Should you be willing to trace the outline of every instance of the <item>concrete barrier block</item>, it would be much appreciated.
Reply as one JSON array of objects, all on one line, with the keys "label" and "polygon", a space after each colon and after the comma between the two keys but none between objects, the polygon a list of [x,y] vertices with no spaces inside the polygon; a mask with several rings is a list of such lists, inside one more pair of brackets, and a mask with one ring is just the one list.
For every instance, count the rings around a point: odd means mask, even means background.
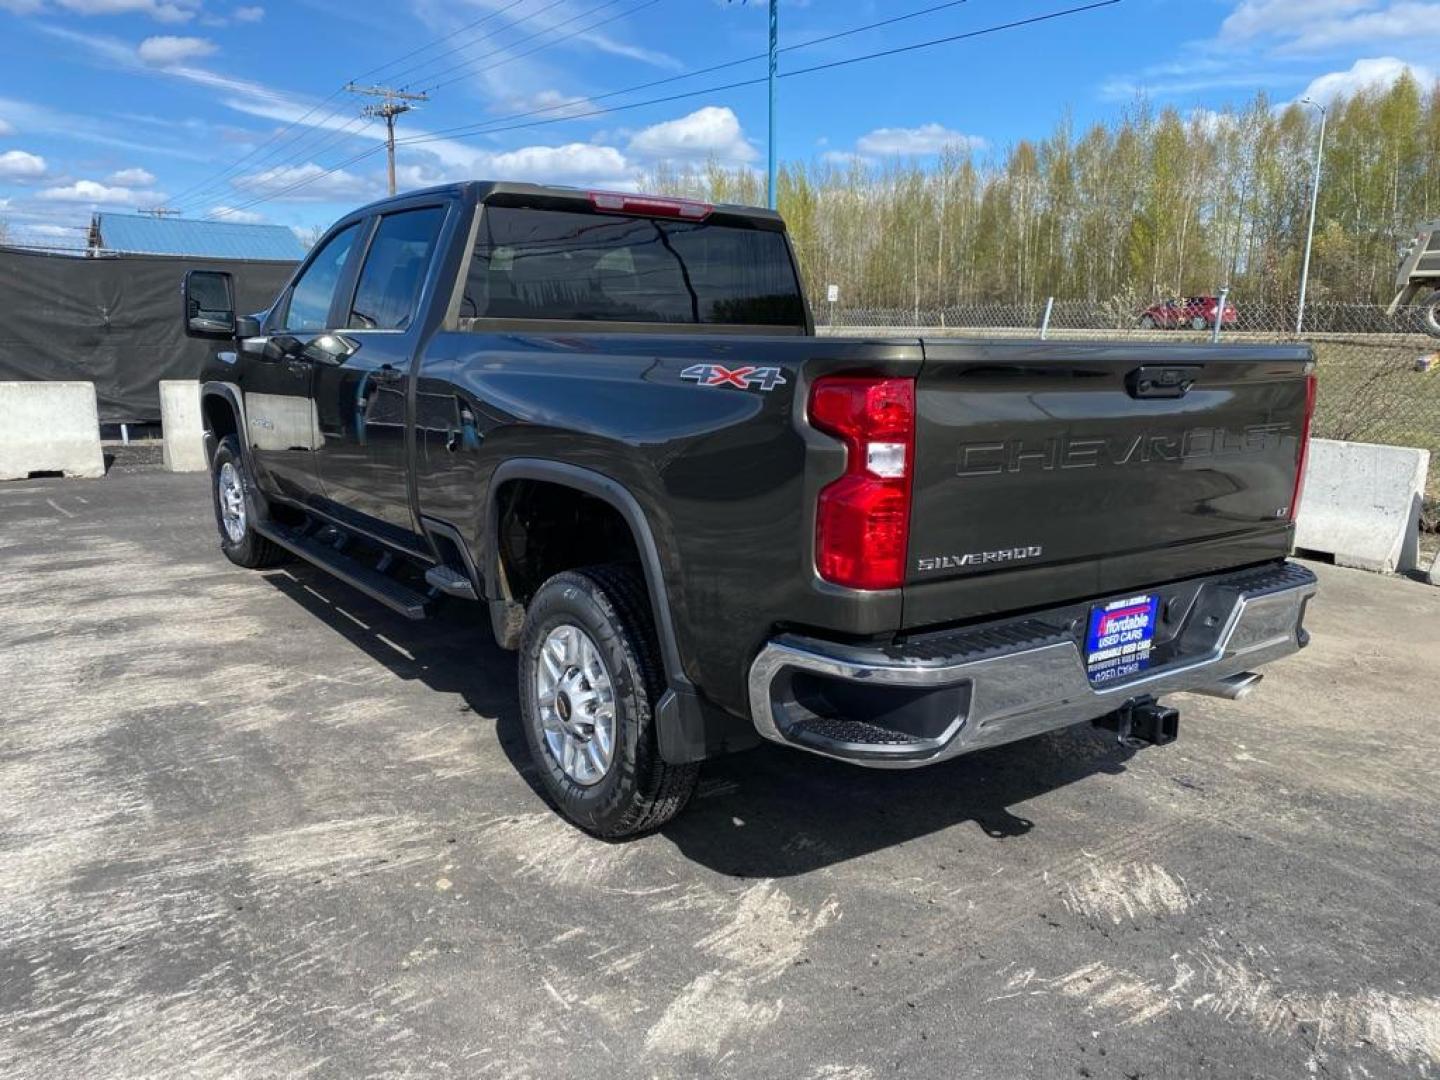
[{"label": "concrete barrier block", "polygon": [[162,455],[164,469],[175,472],[204,471],[209,467],[205,456],[199,382],[195,380],[162,380],[159,384],[163,444]]},{"label": "concrete barrier block", "polygon": [[1427,450],[1317,439],[1310,446],[1305,485],[1297,520],[1297,547],[1334,556],[1336,564],[1381,572],[1417,569],[1420,514],[1429,461]]},{"label": "concrete barrier block", "polygon": [[59,472],[68,477],[101,477],[106,472],[101,448],[96,393],[92,382],[0,381],[0,480],[23,479],[37,472]]}]

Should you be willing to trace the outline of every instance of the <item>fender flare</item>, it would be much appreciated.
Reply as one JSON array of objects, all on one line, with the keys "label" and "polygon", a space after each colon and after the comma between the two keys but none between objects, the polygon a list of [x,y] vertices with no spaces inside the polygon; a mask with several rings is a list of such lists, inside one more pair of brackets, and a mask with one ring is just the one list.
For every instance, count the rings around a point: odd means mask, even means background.
[{"label": "fender flare", "polygon": [[735,717],[708,702],[685,674],[657,543],[643,508],[624,484],[593,470],[549,459],[517,458],[504,461],[492,475],[487,494],[484,543],[485,596],[501,597],[498,542],[499,520],[498,490],[508,481],[529,479],[559,484],[599,499],[614,508],[630,528],[638,550],[650,598],[668,687],[656,704],[655,717],[658,746],[662,759],[671,764],[686,764],[757,745],[761,739],[748,719]]},{"label": "fender flare", "polygon": [[[250,451],[247,422],[242,395],[238,387],[232,383],[217,381],[207,381],[200,386],[200,393],[203,422],[205,399],[212,397],[219,398],[225,401],[235,414],[237,437],[246,466],[250,469],[252,477],[256,475],[253,462],[250,458]],[[213,432],[206,425],[204,432],[207,463],[214,455],[218,440]]]},{"label": "fender flare", "polygon": [[649,594],[667,682],[672,689],[693,692],[693,687],[684,671],[659,552],[650,524],[640,504],[624,485],[610,477],[590,469],[548,459],[516,458],[503,462],[493,473],[489,484],[485,524],[485,596],[502,596],[499,569],[499,489],[509,481],[534,480],[553,483],[574,489],[605,502],[619,513],[630,529],[638,551]]}]

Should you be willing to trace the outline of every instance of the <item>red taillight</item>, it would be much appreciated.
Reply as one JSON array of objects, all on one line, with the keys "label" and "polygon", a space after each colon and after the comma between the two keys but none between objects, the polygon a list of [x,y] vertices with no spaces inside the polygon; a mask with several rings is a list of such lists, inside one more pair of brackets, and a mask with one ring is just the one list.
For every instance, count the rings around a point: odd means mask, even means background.
[{"label": "red taillight", "polygon": [[1317,376],[1312,373],[1306,376],[1306,399],[1293,493],[1288,515],[1290,521],[1295,521],[1298,515],[1300,503],[1303,493],[1311,430],[1317,397]]},{"label": "red taillight", "polygon": [[809,420],[815,428],[844,440],[847,450],[846,473],[821,491],[817,508],[816,565],[822,579],[854,589],[877,590],[897,588],[904,584],[911,510],[915,421],[915,384],[913,379],[834,376],[816,380],[809,401]]},{"label": "red taillight", "polygon": [[676,199],[620,193],[594,191],[587,194],[595,209],[605,212],[634,214],[638,215],[672,217],[698,221],[706,219],[713,211],[713,206],[692,200]]}]

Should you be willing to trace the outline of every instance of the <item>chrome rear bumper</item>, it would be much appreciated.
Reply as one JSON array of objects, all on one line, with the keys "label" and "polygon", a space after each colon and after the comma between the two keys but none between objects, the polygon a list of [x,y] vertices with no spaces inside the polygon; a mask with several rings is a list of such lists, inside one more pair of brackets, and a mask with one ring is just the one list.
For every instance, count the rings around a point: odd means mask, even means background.
[{"label": "chrome rear bumper", "polygon": [[[763,738],[873,767],[916,767],[1104,716],[1136,698],[1220,687],[1237,676],[1298,651],[1309,640],[1302,626],[1306,604],[1318,589],[1315,575],[1299,564],[1285,563],[1182,583],[1168,592],[1187,607],[1170,629],[1165,661],[1144,672],[1113,684],[1091,685],[1080,651],[1086,604],[948,633],[923,636],[890,648],[858,647],[787,634],[764,646],[750,668],[749,691],[753,722]],[[842,715],[846,701],[863,701],[866,721]]]}]

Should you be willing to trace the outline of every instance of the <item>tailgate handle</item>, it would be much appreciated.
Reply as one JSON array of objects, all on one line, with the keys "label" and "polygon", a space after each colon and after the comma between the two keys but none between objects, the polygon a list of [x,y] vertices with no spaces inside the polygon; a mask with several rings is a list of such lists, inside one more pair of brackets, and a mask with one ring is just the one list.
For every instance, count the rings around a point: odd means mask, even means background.
[{"label": "tailgate handle", "polygon": [[1150,398],[1173,399],[1185,396],[1203,371],[1202,366],[1148,365],[1133,370],[1127,377],[1127,389],[1131,396],[1137,398]]}]

